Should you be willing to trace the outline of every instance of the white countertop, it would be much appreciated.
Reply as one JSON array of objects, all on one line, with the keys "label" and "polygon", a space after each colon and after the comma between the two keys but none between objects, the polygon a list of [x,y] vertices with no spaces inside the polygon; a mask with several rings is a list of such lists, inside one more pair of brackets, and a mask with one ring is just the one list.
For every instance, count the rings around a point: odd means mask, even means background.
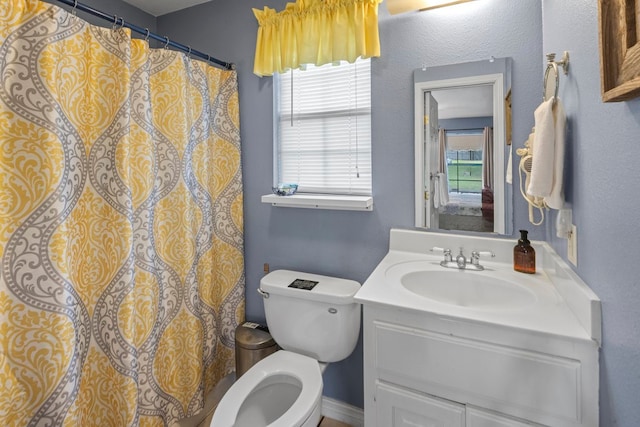
[{"label": "white countertop", "polygon": [[[355,300],[364,305],[378,305],[419,312],[466,321],[480,322],[579,340],[593,340],[600,344],[600,300],[563,262],[547,244],[535,243],[537,259],[537,272],[533,275],[515,272],[510,258],[515,240],[463,236],[410,230],[392,230],[390,250],[375,269],[355,296]],[[443,258],[442,254],[435,254],[427,249],[434,246],[447,247],[452,249],[454,260],[460,246],[464,246],[467,256],[473,250],[491,250],[497,254],[493,260],[481,259],[485,271],[464,271],[460,274],[489,275],[524,286],[535,295],[533,302],[521,307],[501,307],[497,309],[464,307],[443,303],[414,294],[402,286],[398,280],[390,279],[387,273],[389,269],[402,263],[420,263],[420,269],[449,270],[439,265]]]}]

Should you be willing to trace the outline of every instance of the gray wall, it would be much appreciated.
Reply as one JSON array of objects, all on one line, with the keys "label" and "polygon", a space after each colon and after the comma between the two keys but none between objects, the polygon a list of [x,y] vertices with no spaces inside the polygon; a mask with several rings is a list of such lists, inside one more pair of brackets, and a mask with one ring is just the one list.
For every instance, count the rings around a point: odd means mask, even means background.
[{"label": "gray wall", "polygon": [[[255,77],[252,73],[257,23],[250,8],[268,6],[281,10],[287,2],[280,0],[262,0],[232,1],[215,1],[158,18],[158,32],[238,65],[245,195],[245,256],[247,280],[247,318],[264,320],[262,302],[256,291],[263,271],[263,263],[269,263],[272,269],[286,268],[338,276],[364,282],[388,249],[389,229],[394,226],[410,227],[414,224],[413,191],[414,176],[413,157],[413,70],[423,65],[432,66],[502,57],[513,57],[514,141],[524,140],[530,131],[533,111],[539,101],[542,22],[540,0],[521,0],[514,2],[487,0],[424,13],[389,16],[383,3],[380,8],[380,26],[382,57],[372,61],[373,143],[372,152],[374,212],[353,212],[276,208],[260,203],[260,196],[270,193],[272,177],[272,79]],[[362,379],[362,349],[360,344],[353,355],[345,361],[330,365],[325,375],[325,395],[359,406],[363,404]],[[526,206],[518,200],[516,229],[526,221]],[[533,230],[533,238],[543,238],[545,232]]]},{"label": "gray wall", "polygon": [[[640,274],[638,269],[636,228],[640,209],[640,174],[638,170],[640,155],[640,98],[628,102],[602,103],[600,95],[600,82],[597,2],[580,0],[543,0],[544,29],[544,51],[560,53],[565,50],[570,51],[571,61],[569,76],[560,75],[560,96],[564,103],[568,118],[567,199],[573,206],[573,219],[578,231],[578,273],[602,300],[603,314],[603,346],[601,352],[600,400],[601,414],[601,426],[640,426],[640,302]],[[566,241],[557,239],[554,231],[549,227],[547,237],[558,253],[564,256],[566,252]]]}]

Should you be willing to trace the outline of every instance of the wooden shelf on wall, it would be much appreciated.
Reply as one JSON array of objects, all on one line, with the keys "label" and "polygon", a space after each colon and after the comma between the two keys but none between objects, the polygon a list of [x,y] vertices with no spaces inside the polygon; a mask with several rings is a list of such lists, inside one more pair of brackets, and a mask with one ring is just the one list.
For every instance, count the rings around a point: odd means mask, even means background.
[{"label": "wooden shelf on wall", "polygon": [[611,102],[624,101],[640,96],[640,0],[598,0],[599,14],[600,61],[601,79],[601,94],[604,102]]}]

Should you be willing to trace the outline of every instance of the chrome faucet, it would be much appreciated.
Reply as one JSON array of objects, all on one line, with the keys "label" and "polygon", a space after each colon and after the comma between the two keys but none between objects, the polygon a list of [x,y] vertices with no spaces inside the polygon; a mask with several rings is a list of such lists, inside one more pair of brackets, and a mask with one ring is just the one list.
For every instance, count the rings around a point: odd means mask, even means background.
[{"label": "chrome faucet", "polygon": [[460,247],[460,252],[456,258],[456,262],[459,269],[464,269],[466,268],[467,260],[463,253],[463,247]]},{"label": "chrome faucet", "polygon": [[471,270],[481,271],[484,270],[484,266],[480,265],[480,256],[488,256],[495,257],[494,253],[490,251],[472,251],[471,255],[471,259],[467,260],[463,252],[465,248],[461,247],[459,253],[454,262],[450,249],[434,247],[431,251],[443,252],[444,256],[444,260],[440,262],[440,265],[447,268],[451,268]]}]

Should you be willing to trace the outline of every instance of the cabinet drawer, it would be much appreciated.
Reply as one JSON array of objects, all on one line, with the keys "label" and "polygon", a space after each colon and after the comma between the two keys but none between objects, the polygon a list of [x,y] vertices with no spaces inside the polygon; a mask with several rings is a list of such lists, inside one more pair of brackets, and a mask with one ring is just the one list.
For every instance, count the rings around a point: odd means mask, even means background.
[{"label": "cabinet drawer", "polygon": [[456,403],[406,390],[383,383],[377,383],[376,390],[377,425],[388,427],[465,427],[465,406]]},{"label": "cabinet drawer", "polygon": [[577,360],[552,356],[424,330],[375,321],[374,326],[375,357],[374,363],[378,378],[416,390],[537,422],[544,424],[559,425],[579,424],[581,416],[581,363]]},{"label": "cabinet drawer", "polygon": [[537,425],[527,422],[513,419],[496,414],[481,410],[481,409],[471,407],[467,407],[466,413],[467,419],[466,427],[533,427]]}]

